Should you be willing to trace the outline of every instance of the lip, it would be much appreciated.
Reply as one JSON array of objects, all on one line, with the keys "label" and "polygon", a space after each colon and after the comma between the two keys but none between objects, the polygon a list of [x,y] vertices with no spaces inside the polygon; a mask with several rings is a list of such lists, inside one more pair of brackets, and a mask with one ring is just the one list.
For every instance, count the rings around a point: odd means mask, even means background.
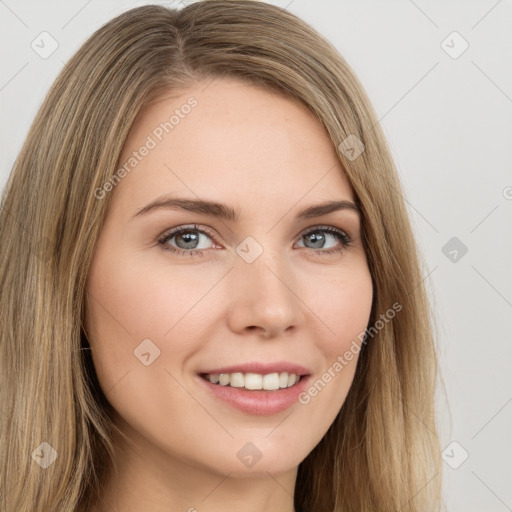
[{"label": "lip", "polygon": [[[262,365],[251,364],[223,368],[218,370],[203,372],[197,375],[200,384],[217,399],[244,413],[261,416],[276,414],[289,408],[298,402],[298,396],[306,390],[312,375],[303,372],[304,368],[292,364],[287,367],[293,369],[288,373],[296,373],[301,376],[300,381],[291,387],[272,391],[262,390],[249,390],[216,384],[212,383],[203,376],[207,373],[234,373],[238,371],[245,373],[251,372],[264,374],[271,373],[281,373],[277,370],[273,371],[262,370]],[[263,365],[267,368],[282,368],[287,366],[278,365]]]},{"label": "lip", "polygon": [[202,370],[197,374],[210,374],[233,373],[256,373],[261,374],[280,373],[285,372],[290,373],[294,373],[300,376],[306,376],[311,374],[311,371],[303,366],[287,362],[266,363],[254,362],[210,369]]}]

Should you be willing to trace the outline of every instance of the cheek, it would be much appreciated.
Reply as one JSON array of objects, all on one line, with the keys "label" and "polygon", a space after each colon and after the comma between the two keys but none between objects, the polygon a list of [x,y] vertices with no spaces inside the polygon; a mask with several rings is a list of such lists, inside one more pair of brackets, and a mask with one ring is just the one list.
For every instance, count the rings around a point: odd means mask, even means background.
[{"label": "cheek", "polygon": [[330,364],[351,346],[353,341],[361,339],[361,335],[366,330],[370,316],[373,296],[373,289],[371,276],[367,267],[362,266],[345,272],[339,277],[322,280],[324,287],[324,293],[320,293],[317,287],[312,286],[308,293],[311,298],[311,309],[326,326],[325,334],[321,341],[322,345],[321,349]]},{"label": "cheek", "polygon": [[311,423],[311,431],[318,436],[311,441],[318,441],[335,418],[342,406],[353,382],[363,336],[368,324],[372,306],[373,288],[370,274],[366,266],[361,267],[345,273],[340,277],[323,280],[325,293],[321,294],[317,291],[310,290],[311,308],[318,318],[316,325],[322,324],[328,327],[320,331],[326,334],[316,338],[317,349],[322,355],[322,367],[318,369],[305,392],[299,398],[299,403],[317,419]]},{"label": "cheek", "polygon": [[[97,254],[97,258],[90,268],[87,286],[88,297],[85,324],[92,350],[92,357],[100,385],[108,400],[124,420],[141,432],[161,424],[168,427],[173,424],[173,410],[188,411],[192,406],[190,397],[180,384],[180,367],[194,349],[194,340],[199,339],[198,326],[186,316],[191,309],[212,285],[186,271],[170,273],[144,263],[128,254],[115,260],[110,256],[114,251],[106,250]],[[187,430],[175,428],[173,437],[183,443]],[[173,408],[168,407],[172,397]]]},{"label": "cheek", "polygon": [[[91,316],[99,336],[109,333],[107,338],[117,340],[123,339],[131,343],[147,338],[164,336],[198,299],[198,295],[205,286],[201,286],[199,278],[190,273],[170,272],[143,263],[132,256],[128,255],[115,261],[104,258],[100,265],[93,265],[90,270],[88,288]],[[112,336],[114,331],[117,336]]]},{"label": "cheek", "polygon": [[[194,349],[194,339],[200,339],[202,322],[190,321],[203,308],[196,308],[201,300],[220,278],[210,271],[191,270],[186,268],[152,265],[138,258],[134,251],[123,256],[112,258],[112,254],[121,252],[106,249],[98,251],[89,272],[87,289],[86,328],[93,351],[93,356],[99,379],[103,378],[106,387],[135,365],[139,364],[134,353],[149,339],[156,345],[155,354],[160,350],[159,363],[165,362],[166,366],[172,366]],[[168,346],[172,346],[172,359],[169,356]],[[178,338],[181,343],[173,343]]]}]

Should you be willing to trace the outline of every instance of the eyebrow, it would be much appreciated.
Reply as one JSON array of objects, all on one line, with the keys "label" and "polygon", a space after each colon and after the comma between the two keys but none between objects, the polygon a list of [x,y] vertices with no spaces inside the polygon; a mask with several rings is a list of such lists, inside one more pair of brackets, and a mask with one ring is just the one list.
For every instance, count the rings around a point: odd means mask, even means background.
[{"label": "eyebrow", "polygon": [[[148,204],[139,210],[129,219],[132,220],[139,216],[147,214],[151,212],[164,209],[181,210],[207,215],[229,221],[234,222],[238,220],[240,216],[240,210],[219,202],[197,199],[193,199],[165,196],[161,196]],[[351,210],[360,214],[361,210],[353,201],[344,200],[330,201],[321,204],[310,206],[298,212],[297,219],[308,219],[328,214],[335,211],[344,210]]]}]

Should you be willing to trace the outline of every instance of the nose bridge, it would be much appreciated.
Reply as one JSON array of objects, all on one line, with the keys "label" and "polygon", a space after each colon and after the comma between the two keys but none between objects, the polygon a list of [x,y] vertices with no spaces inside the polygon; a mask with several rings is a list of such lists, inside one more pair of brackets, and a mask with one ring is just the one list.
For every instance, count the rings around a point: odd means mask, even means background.
[{"label": "nose bridge", "polygon": [[232,319],[236,329],[260,327],[266,331],[276,333],[297,325],[301,317],[301,303],[294,292],[294,277],[285,252],[276,247],[265,247],[253,238],[248,237],[236,248],[237,254],[231,279],[230,287],[233,292]]}]

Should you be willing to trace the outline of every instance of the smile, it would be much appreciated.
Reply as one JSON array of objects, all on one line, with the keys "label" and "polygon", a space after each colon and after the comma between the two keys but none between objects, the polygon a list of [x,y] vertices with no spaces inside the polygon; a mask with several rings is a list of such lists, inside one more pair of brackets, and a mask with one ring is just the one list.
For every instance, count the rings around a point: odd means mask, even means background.
[{"label": "smile", "polygon": [[300,381],[300,376],[294,373],[283,372],[277,373],[278,372],[266,374],[233,372],[235,373],[205,374],[201,376],[213,384],[217,384],[221,386],[228,386],[236,388],[244,388],[248,390],[260,390],[273,391],[288,388],[293,386]]}]

